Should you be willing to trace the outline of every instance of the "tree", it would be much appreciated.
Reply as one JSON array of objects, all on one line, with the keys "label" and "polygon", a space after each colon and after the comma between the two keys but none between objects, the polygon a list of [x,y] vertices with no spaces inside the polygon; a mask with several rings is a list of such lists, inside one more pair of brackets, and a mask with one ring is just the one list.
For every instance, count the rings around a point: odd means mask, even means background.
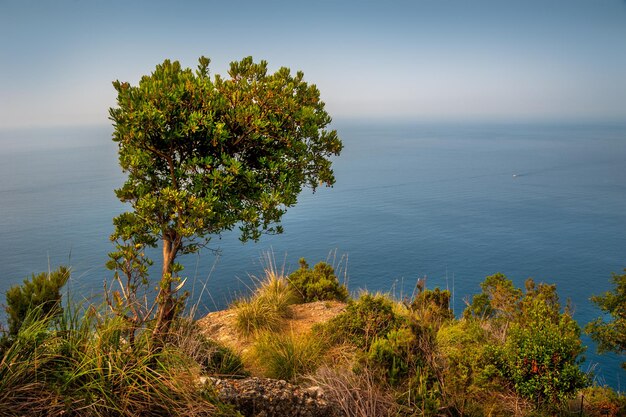
[{"label": "tree", "polygon": [[463,314],[465,318],[477,318],[489,320],[494,330],[494,334],[501,340],[506,339],[507,333],[510,325],[520,313],[520,304],[522,297],[522,290],[518,288],[502,273],[498,273],[486,277],[485,281],[480,284],[482,292],[472,297],[472,302],[468,304]]},{"label": "tree", "polygon": [[117,251],[112,254],[108,267],[127,275],[127,283],[145,279],[144,270],[135,275],[126,267],[136,261],[141,270],[146,262],[142,255],[145,247],[162,246],[162,267],[156,303],[154,337],[164,336],[183,299],[177,293],[184,282],[180,282],[181,265],[176,262],[179,255],[196,252],[214,236],[239,226],[242,241],[258,240],[262,233],[282,233],[280,221],[287,208],[294,205],[303,187],[331,186],[335,181],[331,165],[331,157],[340,153],[342,145],[335,130],[325,130],[331,121],[316,86],[305,83],[302,71],[292,75],[289,69],[284,67],[272,74],[268,73],[266,62],[254,63],[251,57],[230,64],[229,77],[209,76],[209,59],[201,56],[197,71],[182,68],[179,63],[166,60],[150,75],[142,77],[137,87],[117,80],[113,84],[117,92],[117,107],[109,109],[114,126],[113,140],[119,144],[119,164],[129,177],[116,194],[121,201],[130,204],[132,210],[115,217],[112,239],[117,241]]},{"label": "tree", "polygon": [[[591,297],[591,301],[597,305],[606,315],[610,315],[613,320],[605,321],[604,318],[599,318],[587,325],[585,329],[598,344],[598,350],[600,353],[610,351],[620,354],[626,353],[626,273],[622,275],[613,274],[612,278],[615,288],[611,291],[607,291],[603,295]],[[622,367],[626,370],[626,362],[622,362]]]}]

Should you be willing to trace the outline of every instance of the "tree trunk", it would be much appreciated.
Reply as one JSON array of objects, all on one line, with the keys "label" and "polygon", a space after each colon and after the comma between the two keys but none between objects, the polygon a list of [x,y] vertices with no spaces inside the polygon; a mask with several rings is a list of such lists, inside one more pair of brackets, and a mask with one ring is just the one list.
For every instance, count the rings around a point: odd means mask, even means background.
[{"label": "tree trunk", "polygon": [[171,323],[174,317],[175,310],[174,295],[172,291],[172,268],[173,262],[176,256],[176,249],[171,238],[163,237],[163,258],[162,275],[160,283],[160,291],[158,299],[158,303],[155,326],[152,334],[153,340],[160,344],[169,331]]}]

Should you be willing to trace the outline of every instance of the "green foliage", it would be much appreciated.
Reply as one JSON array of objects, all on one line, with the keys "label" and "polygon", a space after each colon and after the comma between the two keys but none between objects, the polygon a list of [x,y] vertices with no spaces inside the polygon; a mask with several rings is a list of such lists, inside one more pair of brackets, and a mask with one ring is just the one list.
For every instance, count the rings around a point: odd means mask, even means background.
[{"label": "green foliage", "polygon": [[169,345],[158,351],[151,348],[150,332],[144,331],[139,333],[135,344],[131,346],[124,336],[127,323],[120,317],[102,314],[92,307],[86,309],[70,306],[52,322],[52,316],[28,315],[11,346],[0,359],[0,416],[26,415],[31,416],[78,416],[127,417],[140,415],[163,416],[238,415],[230,409],[218,403],[210,390],[198,386],[197,365],[179,349]]},{"label": "green foliage", "polygon": [[346,286],[339,283],[333,268],[328,264],[324,262],[320,262],[311,269],[304,258],[300,258],[300,268],[289,275],[289,283],[294,289],[296,293],[300,295],[301,301],[305,303],[314,301],[331,300],[346,301],[348,297],[348,292]]},{"label": "green foliage", "polygon": [[391,330],[382,338],[376,339],[371,345],[368,354],[368,360],[374,365],[383,370],[387,379],[391,385],[396,385],[406,377],[422,362],[418,346],[417,339],[414,333],[410,328],[403,326],[403,327]]},{"label": "green foliage", "polygon": [[455,322],[450,322],[440,328],[437,334],[437,345],[441,355],[444,359],[443,376],[445,382],[445,394],[448,399],[449,406],[457,410],[460,415],[481,415],[479,404],[492,392],[497,392],[499,388],[487,370],[487,347],[492,342],[487,331],[482,327],[480,322],[476,320],[461,319]]},{"label": "green foliage", "polygon": [[[598,352],[604,352],[611,351],[621,354],[626,353],[626,273],[621,275],[613,274],[612,278],[615,288],[599,296],[594,296],[590,299],[602,310],[604,314],[610,316],[610,320],[606,322],[603,318],[599,318],[587,325],[585,329],[598,344]],[[622,367],[626,370],[626,362],[622,362]]]},{"label": "green foliage", "polygon": [[345,311],[332,319],[322,326],[321,330],[332,342],[337,343],[347,342],[367,351],[375,340],[382,338],[391,330],[399,327],[406,322],[406,318],[398,315],[394,312],[394,301],[387,296],[380,294],[363,293],[358,300],[350,300]]},{"label": "green foliage", "polygon": [[11,287],[6,294],[6,307],[9,335],[9,337],[16,337],[25,319],[30,313],[35,311],[43,317],[49,317],[62,313],[60,289],[65,285],[70,276],[70,269],[61,265],[58,269],[49,273],[43,272],[37,275],[33,274],[30,280],[26,278],[22,284]]},{"label": "green foliage", "polygon": [[280,221],[287,208],[296,204],[298,195],[305,186],[314,189],[323,184],[330,186],[335,182],[330,159],[341,152],[342,144],[335,131],[325,130],[331,121],[315,85],[306,84],[302,71],[294,74],[284,67],[272,74],[268,73],[266,61],[255,63],[251,57],[231,63],[227,78],[209,75],[209,60],[201,56],[197,71],[182,68],[179,62],[166,60],[135,86],[117,80],[112,84],[117,92],[117,106],[109,110],[114,127],[113,140],[119,145],[119,164],[129,176],[123,186],[116,190],[117,197],[133,209],[114,218],[115,231],[110,238],[118,242],[118,250],[112,254],[113,261],[126,248],[142,249],[162,241],[163,263],[157,305],[155,335],[165,335],[180,305],[175,293],[183,285],[178,276],[183,267],[175,261],[178,255],[196,252],[214,236],[239,226],[242,241],[259,239],[262,233],[281,233]]},{"label": "green foliage", "polygon": [[260,334],[253,345],[252,354],[255,360],[264,371],[267,377],[286,380],[293,380],[315,370],[320,365],[325,348],[323,340],[317,337],[312,337],[308,334],[302,335],[296,335],[290,332],[284,333],[272,333],[266,332]]},{"label": "green foliage", "polygon": [[480,284],[483,293],[473,296],[471,305],[464,311],[464,316],[468,317],[493,318],[503,319],[507,321],[512,320],[519,311],[518,304],[522,295],[522,291],[514,286],[512,282],[503,273],[497,273],[487,277],[484,282]]},{"label": "green foliage", "polygon": [[444,322],[453,319],[453,314],[450,308],[450,291],[437,288],[433,290],[424,289],[424,287],[418,283],[418,293],[411,302],[409,306],[410,310],[414,313],[418,320],[438,328]]},{"label": "green foliage", "polygon": [[583,361],[580,356],[584,350],[580,337],[580,328],[572,318],[568,309],[561,313],[555,285],[540,284],[536,288],[533,281],[529,280],[526,284],[526,292],[519,305],[519,314],[515,314],[516,320],[512,322],[507,338],[503,345],[492,345],[490,351],[497,375],[510,382],[518,394],[530,400],[538,406],[555,405],[562,404],[565,399],[570,397],[587,384],[587,379],[578,366]]},{"label": "green foliage", "polygon": [[413,373],[397,400],[401,404],[409,410],[406,415],[415,416],[437,416],[441,415],[443,401],[440,384],[433,376],[429,369],[418,367]]}]

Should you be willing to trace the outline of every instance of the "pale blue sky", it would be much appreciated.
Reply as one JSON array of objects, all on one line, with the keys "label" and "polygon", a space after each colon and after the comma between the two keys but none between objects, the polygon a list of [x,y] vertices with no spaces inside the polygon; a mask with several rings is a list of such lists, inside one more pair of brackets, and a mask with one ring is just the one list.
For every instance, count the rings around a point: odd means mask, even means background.
[{"label": "pale blue sky", "polygon": [[389,2],[341,1],[192,1],[0,0],[0,127],[107,124],[108,108],[116,103],[111,81],[118,79],[135,83],[165,58],[180,60],[183,65],[194,67],[200,54],[212,58],[212,72],[224,73],[230,61],[249,55],[268,60],[272,70],[282,66],[303,70],[307,80],[318,85],[330,113],[336,120],[366,118],[421,120],[626,120],[626,2],[622,0],[430,0]]}]

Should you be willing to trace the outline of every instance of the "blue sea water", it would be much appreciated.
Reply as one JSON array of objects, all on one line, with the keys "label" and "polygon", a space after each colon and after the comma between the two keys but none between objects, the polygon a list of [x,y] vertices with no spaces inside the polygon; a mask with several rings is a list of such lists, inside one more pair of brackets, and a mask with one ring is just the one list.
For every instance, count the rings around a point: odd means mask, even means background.
[{"label": "blue sea water", "polygon": [[[311,263],[326,259],[338,266],[353,292],[361,288],[394,292],[398,296],[411,293],[418,277],[427,277],[427,286],[454,289],[454,313],[461,314],[466,298],[479,291],[479,283],[488,275],[502,271],[520,287],[527,277],[557,285],[562,301],[570,298],[581,326],[600,315],[588,298],[609,289],[611,272],[620,273],[626,265],[626,124],[433,124],[335,123],[346,148],[335,161],[336,186],[312,194],[307,189],[284,219],[285,234],[263,237],[259,243],[240,244],[234,232],[212,240],[210,247],[221,251],[220,257],[209,251],[189,257],[183,262],[201,312],[223,307],[251,284],[250,275],[261,275],[263,254],[272,251],[278,265],[289,271],[297,268],[297,259],[304,256]],[[112,275],[103,266],[112,245],[107,238],[112,231],[111,218],[125,209],[112,192],[125,178],[119,169],[110,127],[92,127],[8,130],[0,131],[0,294],[29,275],[62,264],[70,264],[74,272],[70,286],[72,293],[87,297],[100,293],[104,281]],[[597,355],[590,339],[583,337],[589,347],[585,369],[592,365],[599,380],[623,391],[626,377],[615,355]]]}]

